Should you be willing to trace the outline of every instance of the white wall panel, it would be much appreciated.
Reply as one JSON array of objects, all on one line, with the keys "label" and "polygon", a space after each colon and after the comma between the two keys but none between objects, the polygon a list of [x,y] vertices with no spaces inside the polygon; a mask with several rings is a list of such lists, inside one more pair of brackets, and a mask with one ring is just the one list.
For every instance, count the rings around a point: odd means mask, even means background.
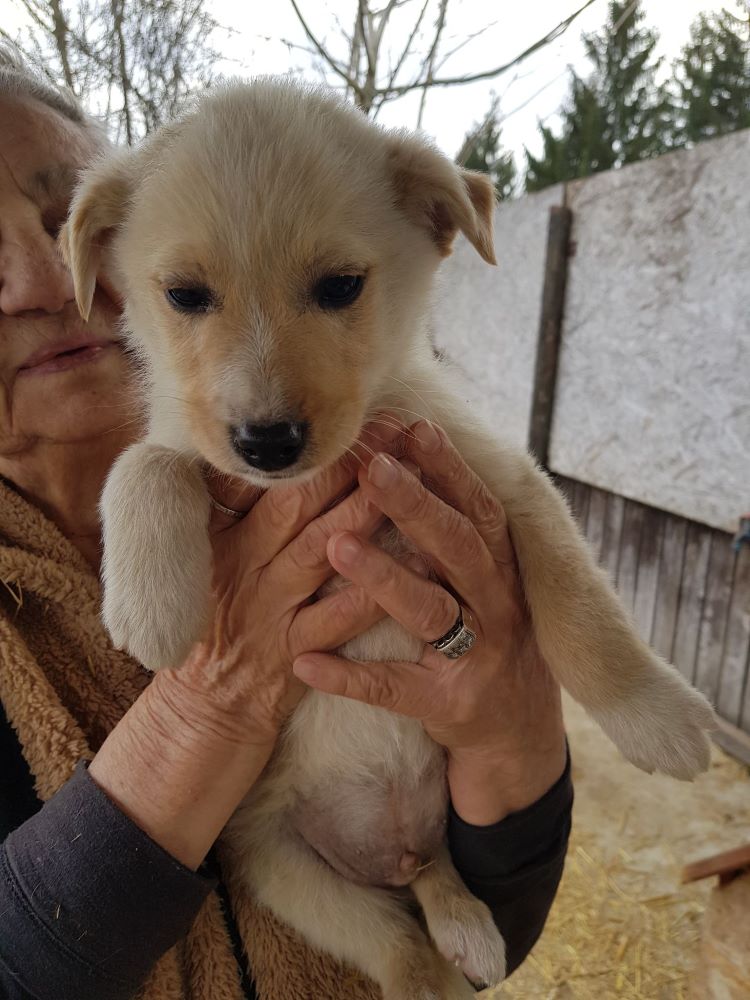
[{"label": "white wall panel", "polygon": [[738,516],[750,507],[750,130],[679,153],[571,184],[567,200],[574,213],[573,234],[577,249],[571,260],[550,454],[550,466],[559,473],[716,527],[734,531]]},{"label": "white wall panel", "polygon": [[525,448],[527,440],[543,281],[549,209],[553,205],[561,204],[563,186],[559,185],[539,194],[499,205],[495,216],[495,236],[498,267],[489,267],[461,236],[454,251],[441,268],[439,290],[434,307],[432,324],[437,344],[451,360],[459,363],[467,376],[467,392],[477,412],[505,439]]}]

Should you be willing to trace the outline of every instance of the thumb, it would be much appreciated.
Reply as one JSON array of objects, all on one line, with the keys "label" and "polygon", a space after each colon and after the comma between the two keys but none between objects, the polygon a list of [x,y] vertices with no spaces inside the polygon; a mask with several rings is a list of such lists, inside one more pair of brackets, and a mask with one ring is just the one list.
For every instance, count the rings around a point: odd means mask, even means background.
[{"label": "thumb", "polygon": [[358,662],[323,653],[304,653],[293,662],[293,672],[299,679],[312,688],[331,694],[338,695],[392,711],[405,716],[420,717],[428,670],[419,664],[411,662]]}]

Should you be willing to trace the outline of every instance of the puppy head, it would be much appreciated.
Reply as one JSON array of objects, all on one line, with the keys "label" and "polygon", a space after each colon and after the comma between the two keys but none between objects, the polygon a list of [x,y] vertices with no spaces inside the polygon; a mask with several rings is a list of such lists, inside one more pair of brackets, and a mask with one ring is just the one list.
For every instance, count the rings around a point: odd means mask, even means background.
[{"label": "puppy head", "polygon": [[108,239],[115,262],[113,281],[125,301],[125,321],[130,336],[146,362],[151,392],[152,428],[167,445],[197,452],[219,469],[267,486],[274,479],[300,477],[336,459],[354,442],[368,416],[391,397],[414,360],[430,353],[423,321],[433,274],[460,230],[487,262],[494,262],[492,243],[493,188],[486,176],[462,171],[421,138],[380,130],[350,106],[327,93],[279,80],[220,88],[205,96],[193,113],[152,137],[141,149],[102,163],[85,178],[73,205],[66,236],[78,303],[84,315],[93,293],[99,249]]}]

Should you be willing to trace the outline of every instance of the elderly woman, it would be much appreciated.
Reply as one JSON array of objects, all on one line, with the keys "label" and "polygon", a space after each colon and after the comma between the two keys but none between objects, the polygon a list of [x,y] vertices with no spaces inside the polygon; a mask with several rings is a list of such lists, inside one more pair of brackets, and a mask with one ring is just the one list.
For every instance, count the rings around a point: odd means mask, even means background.
[{"label": "elderly woman", "polygon": [[[364,544],[355,555],[343,494],[356,488],[355,469],[342,464],[309,483],[249,499],[239,486],[217,497],[226,506],[250,510],[242,520],[218,514],[214,526],[216,617],[212,631],[179,668],[154,675],[111,647],[98,619],[100,535],[97,500],[113,460],[140,432],[130,359],[117,337],[117,304],[105,286],[98,288],[90,320],[82,324],[55,243],[77,173],[102,149],[103,135],[68,95],[48,88],[5,49],[0,55],[0,569],[0,757],[0,994],[5,997],[68,1000],[121,1000],[137,995],[155,1000],[215,1000],[374,997],[371,985],[310,950],[246,896],[220,841],[222,827],[269,760],[280,728],[308,684],[413,715],[446,750],[452,806],[447,833],[455,864],[471,890],[487,903],[507,943],[510,969],[523,960],[541,930],[562,872],[572,799],[558,691],[534,648],[502,515],[442,434],[423,422],[412,428],[409,463],[378,490],[382,512],[399,524],[419,505],[418,543],[436,565],[461,563],[460,553],[480,542],[494,558],[490,574],[465,567],[460,598],[477,616],[479,639],[457,666],[436,667],[434,657],[408,671],[348,663],[325,655],[396,607],[407,628],[434,620],[436,635],[445,630],[440,590],[367,544],[368,524],[358,525]],[[335,569],[353,582],[323,617],[310,598]],[[370,428],[368,446],[384,452],[394,447],[394,433]],[[451,499],[451,507],[423,488],[415,465]],[[285,581],[263,568],[277,559],[286,569]],[[476,609],[490,605],[497,611],[483,619]]]}]

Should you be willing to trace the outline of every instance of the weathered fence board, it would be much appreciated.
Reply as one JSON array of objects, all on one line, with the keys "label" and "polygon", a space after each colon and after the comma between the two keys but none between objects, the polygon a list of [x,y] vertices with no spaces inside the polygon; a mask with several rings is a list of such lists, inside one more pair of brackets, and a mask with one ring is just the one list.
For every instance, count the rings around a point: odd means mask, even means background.
[{"label": "weathered fence board", "polygon": [[[724,653],[717,706],[720,713],[731,722],[740,726],[744,692],[750,670],[750,546],[743,545],[736,557],[731,603],[726,632]],[[746,727],[750,732],[750,716]]]},{"label": "weathered fence board", "polygon": [[713,704],[717,702],[727,620],[731,605],[733,575],[735,555],[727,537],[713,533],[711,551],[695,668],[694,684]]},{"label": "weathered fence board", "polygon": [[627,607],[632,610],[640,634],[671,662],[713,702],[724,723],[716,739],[750,764],[750,581],[750,546],[744,545],[735,553],[728,534],[565,477],[555,477],[567,496],[594,553],[610,574]]},{"label": "weathered fence board", "polygon": [[638,556],[637,576],[633,610],[636,623],[641,634],[647,641],[651,641],[657,594],[665,513],[646,506],[643,511],[640,545]]},{"label": "weathered fence board", "polygon": [[604,528],[606,515],[607,497],[606,492],[592,487],[590,493],[588,515],[586,530],[587,537],[593,553],[597,560],[601,560],[602,547],[604,535]]},{"label": "weathered fence board", "polygon": [[700,631],[700,624],[703,612],[706,581],[711,546],[712,530],[696,523],[689,523],[687,527],[687,536],[681,583],[675,640],[673,650],[673,661],[686,678],[692,682],[694,677]]},{"label": "weathered fence board", "polygon": [[634,611],[638,569],[638,563],[644,519],[644,506],[638,503],[629,503],[625,506],[622,529],[620,552],[616,585],[622,599],[626,607],[631,613]]},{"label": "weathered fence board", "polygon": [[620,548],[625,506],[625,500],[621,495],[606,493],[606,505],[605,518],[603,526],[600,560],[603,567],[607,570],[613,583],[616,583],[619,568]]},{"label": "weathered fence board", "polygon": [[658,582],[651,640],[654,647],[661,655],[671,661],[673,654],[680,597],[680,586],[683,570],[687,531],[687,523],[683,518],[665,517]]}]

